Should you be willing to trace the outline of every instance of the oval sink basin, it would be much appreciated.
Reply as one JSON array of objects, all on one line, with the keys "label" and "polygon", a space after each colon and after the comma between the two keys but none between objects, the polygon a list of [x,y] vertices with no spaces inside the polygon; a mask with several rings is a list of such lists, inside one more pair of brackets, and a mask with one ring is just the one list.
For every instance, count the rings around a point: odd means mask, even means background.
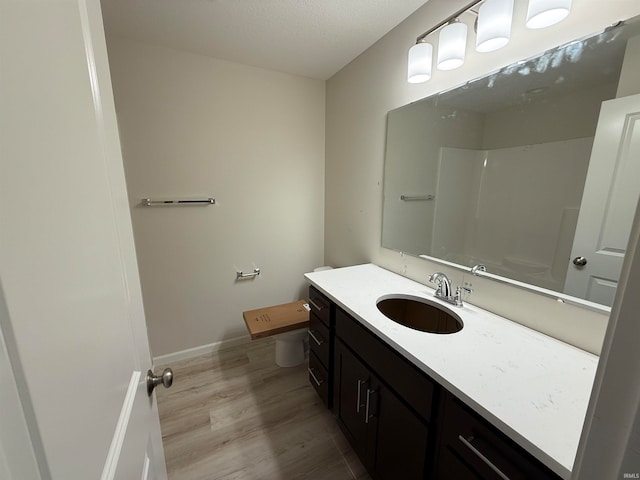
[{"label": "oval sink basin", "polygon": [[460,331],[463,327],[462,321],[458,318],[439,307],[420,298],[394,297],[388,297],[378,300],[377,305],[378,310],[391,320],[407,327],[420,331],[439,334],[448,334]]}]

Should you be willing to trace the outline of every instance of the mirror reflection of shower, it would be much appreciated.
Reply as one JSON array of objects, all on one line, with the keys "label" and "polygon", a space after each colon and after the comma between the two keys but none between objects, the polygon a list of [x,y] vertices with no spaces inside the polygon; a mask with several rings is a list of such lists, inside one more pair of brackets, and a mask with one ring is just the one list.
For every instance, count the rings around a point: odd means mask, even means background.
[{"label": "mirror reflection of shower", "polygon": [[[535,58],[518,62],[490,75],[389,112],[387,124],[384,189],[382,246],[413,255],[426,256],[467,269],[476,264],[486,264],[488,272],[529,285],[582,298],[604,305],[610,304],[617,281],[615,274],[590,280],[602,284],[575,288],[567,283],[575,281],[572,246],[580,244],[583,229],[576,230],[601,107],[614,99],[640,93],[640,75],[629,60],[640,56],[640,16],[598,34],[546,52]],[[402,195],[432,195],[432,201],[401,201]],[[640,194],[625,188],[630,201],[621,200],[626,206]],[[623,254],[626,247],[618,242],[615,248]]]},{"label": "mirror reflection of shower", "polygon": [[562,291],[567,271],[566,259],[570,254],[593,138],[583,138],[542,144],[486,150],[472,150],[443,147],[439,158],[437,188],[430,255],[452,262],[467,266],[484,263],[489,272],[556,291]]}]

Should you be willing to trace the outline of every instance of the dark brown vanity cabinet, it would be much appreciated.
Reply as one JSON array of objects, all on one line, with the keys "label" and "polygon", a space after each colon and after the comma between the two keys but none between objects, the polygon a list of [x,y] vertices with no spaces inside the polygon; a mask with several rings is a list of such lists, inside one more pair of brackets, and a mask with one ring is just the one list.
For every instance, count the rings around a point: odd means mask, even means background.
[{"label": "dark brown vanity cabinet", "polygon": [[440,480],[506,480],[560,480],[560,478],[470,409],[450,393],[445,392],[439,413],[441,431],[437,455],[435,479]]},{"label": "dark brown vanity cabinet", "polygon": [[[404,400],[404,396],[393,388],[406,389],[415,373],[412,366],[341,311],[336,308],[336,333],[334,371],[334,408],[339,424],[365,466],[374,478],[384,480],[404,479],[408,480],[429,478],[426,474],[430,470],[429,441],[429,428],[430,402],[423,402],[415,409]],[[378,375],[378,369],[383,363],[397,369],[396,377],[404,379],[391,386]],[[421,380],[411,388],[420,389],[430,399],[434,386]],[[417,410],[421,410],[426,416],[421,415]]]},{"label": "dark brown vanity cabinet", "polygon": [[326,406],[331,409],[333,377],[333,344],[334,340],[333,331],[333,304],[314,287],[309,287],[309,303],[310,309],[308,334],[310,351],[308,372],[310,381]]},{"label": "dark brown vanity cabinet", "polygon": [[327,405],[331,405],[340,427],[374,480],[561,480],[558,476],[473,411],[364,326],[331,302],[311,286],[310,344],[309,375],[311,382]]}]

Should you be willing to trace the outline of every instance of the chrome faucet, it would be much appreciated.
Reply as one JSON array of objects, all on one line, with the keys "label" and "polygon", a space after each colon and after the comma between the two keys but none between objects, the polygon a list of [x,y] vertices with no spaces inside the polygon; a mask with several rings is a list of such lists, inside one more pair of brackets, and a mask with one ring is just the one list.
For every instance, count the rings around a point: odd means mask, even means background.
[{"label": "chrome faucet", "polygon": [[441,272],[437,272],[429,276],[429,282],[437,284],[434,296],[442,300],[457,306],[463,306],[462,296],[462,292],[471,293],[472,290],[466,287],[461,286],[457,286],[455,295],[451,295],[451,282],[445,274]]},{"label": "chrome faucet", "polygon": [[438,286],[437,287],[434,295],[439,298],[447,298],[451,296],[451,282],[445,274],[441,272],[437,272],[432,274],[429,278],[429,282],[434,283]]},{"label": "chrome faucet", "polygon": [[479,272],[486,272],[487,270],[485,265],[483,264],[475,264],[471,269],[470,273],[473,275],[479,275],[478,271]]}]

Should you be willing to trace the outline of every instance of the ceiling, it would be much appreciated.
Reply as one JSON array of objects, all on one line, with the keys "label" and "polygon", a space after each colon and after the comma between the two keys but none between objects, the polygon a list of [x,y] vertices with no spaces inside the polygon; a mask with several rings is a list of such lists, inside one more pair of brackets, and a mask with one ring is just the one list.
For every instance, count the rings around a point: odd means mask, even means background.
[{"label": "ceiling", "polygon": [[156,44],[231,61],[318,79],[328,79],[425,3],[427,0],[101,0],[106,34],[122,36],[143,42]]}]

